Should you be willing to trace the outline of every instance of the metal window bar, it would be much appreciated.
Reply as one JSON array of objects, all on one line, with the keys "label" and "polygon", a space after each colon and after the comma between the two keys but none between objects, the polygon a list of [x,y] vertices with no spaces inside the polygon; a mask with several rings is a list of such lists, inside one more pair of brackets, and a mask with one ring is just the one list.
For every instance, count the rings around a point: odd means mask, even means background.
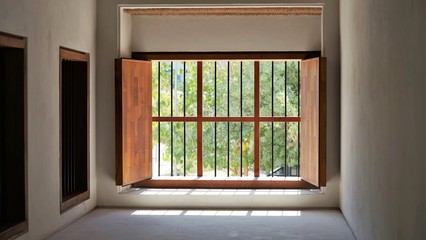
[{"label": "metal window bar", "polygon": [[[229,89],[230,83],[230,63],[228,60],[227,67],[227,115],[229,118],[230,114],[230,103],[229,105],[230,99],[230,87]],[[230,174],[229,174],[230,172],[230,134],[229,132],[230,124],[231,123],[227,122],[227,175],[229,178]]]},{"label": "metal window bar", "polygon": [[[161,68],[161,64],[162,63],[158,62],[158,75],[157,79],[158,83],[158,87],[157,92],[158,90],[157,101],[158,107],[157,114],[159,118],[160,116],[160,95],[161,97],[160,90],[160,85],[161,81],[160,80],[161,76],[160,72]],[[157,157],[158,171],[158,176],[162,175],[161,174],[160,167],[161,166],[160,161],[161,144],[160,143],[161,138],[160,131],[160,123],[159,121],[157,125],[158,129],[158,137],[157,135],[158,141],[158,153]]]},{"label": "metal window bar", "polygon": [[[272,61],[271,64],[271,116],[274,117],[274,61]],[[274,122],[272,122],[271,125],[271,137],[272,141],[271,146],[271,175],[273,178],[274,174]]]},{"label": "metal window bar", "polygon": [[[240,122],[240,175],[242,178],[243,174],[243,149],[242,151],[243,145],[243,122]],[[243,87],[242,83],[243,75],[243,62],[240,62],[240,115],[242,118],[243,114]]]},{"label": "metal window bar", "polygon": [[[215,146],[214,150],[215,166],[215,176],[217,176],[217,122],[214,122],[214,134]],[[214,92],[215,90],[214,99],[215,103],[214,108],[214,115],[216,118],[217,114],[217,73],[217,62],[215,62],[215,66],[214,71],[215,69],[215,77]]]},{"label": "metal window bar", "polygon": [[[183,62],[183,103],[184,103],[183,108],[183,112],[184,118],[186,115],[186,62]],[[184,124],[183,131],[184,129],[184,139],[183,137],[184,151],[183,155],[184,157],[184,163],[183,161],[184,167],[184,176],[186,176],[186,122],[182,123]]]},{"label": "metal window bar", "polygon": [[[175,85],[174,87],[173,76],[173,62],[171,62],[170,65],[170,74],[171,92],[171,115],[169,116],[173,117],[173,92]],[[174,143],[173,139],[173,122],[170,122],[171,126],[170,130],[171,132],[171,154],[170,152],[171,158],[171,176],[173,176],[174,164],[174,160],[173,147]]]},{"label": "metal window bar", "polygon": [[[288,169],[287,162],[287,122],[285,122],[284,125],[284,176],[287,176]],[[287,69],[288,71],[287,65],[287,61],[285,61],[284,74],[284,116],[287,116],[287,76],[288,78]]]}]

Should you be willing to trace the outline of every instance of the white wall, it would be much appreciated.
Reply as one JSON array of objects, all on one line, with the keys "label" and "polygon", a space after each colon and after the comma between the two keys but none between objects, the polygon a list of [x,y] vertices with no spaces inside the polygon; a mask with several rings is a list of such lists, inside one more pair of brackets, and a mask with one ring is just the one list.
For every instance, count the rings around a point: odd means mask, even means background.
[{"label": "white wall", "polygon": [[[45,0],[0,0],[0,31],[28,37],[28,180],[29,232],[21,236],[20,239],[42,239],[53,231],[83,215],[95,207],[96,203],[96,147],[96,105],[95,101],[96,53],[96,0],[78,0],[71,1]],[[59,155],[59,46],[69,47],[90,53],[91,66],[90,70],[91,88],[91,123],[90,140],[91,146],[90,179],[91,195],[89,200],[65,213],[60,216]]]},{"label": "white wall", "polygon": [[[118,194],[118,189],[115,185],[115,158],[114,81],[114,58],[119,57],[117,23],[118,13],[117,4],[136,4],[140,3],[149,4],[178,4],[196,4],[198,1],[159,1],[151,0],[147,1],[137,0],[112,0],[108,1],[98,1],[97,8],[98,39],[97,74],[98,78],[97,91],[97,154],[98,160],[97,164],[98,184],[98,206],[132,206],[141,207],[145,206],[166,207],[225,207],[229,206],[254,207],[339,207],[339,185],[340,181],[339,166],[339,125],[339,90],[340,86],[339,79],[339,53],[339,0],[303,1],[314,4],[318,2],[324,4],[324,43],[325,54],[328,58],[328,107],[327,150],[328,154],[327,161],[327,186],[324,194],[288,196],[255,196],[251,195],[247,196],[172,196],[156,195],[152,196],[129,194]],[[252,0],[245,3],[271,3],[301,5],[298,1],[283,0],[279,1],[266,1]],[[203,3],[208,4],[231,4],[237,1],[230,1],[210,0]],[[210,40],[214,43],[214,39]]]},{"label": "white wall", "polygon": [[191,52],[202,51],[321,51],[321,16],[317,15],[309,15],[301,16],[287,15],[277,16],[275,15],[263,16],[147,16],[132,16],[131,37],[132,52],[170,52],[187,51]]},{"label": "white wall", "polygon": [[341,121],[341,157],[342,161],[341,208],[348,222],[358,239],[425,239],[425,183],[425,108],[425,17],[425,0],[396,1],[382,0],[342,0],[340,8],[342,54]]}]

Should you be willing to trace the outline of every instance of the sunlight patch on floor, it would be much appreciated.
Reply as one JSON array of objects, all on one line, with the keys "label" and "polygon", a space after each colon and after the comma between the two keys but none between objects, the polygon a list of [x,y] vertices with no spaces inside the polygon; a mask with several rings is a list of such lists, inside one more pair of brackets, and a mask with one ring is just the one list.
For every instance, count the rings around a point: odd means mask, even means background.
[{"label": "sunlight patch on floor", "polygon": [[263,217],[267,216],[270,217],[281,217],[283,216],[288,217],[292,217],[301,216],[301,211],[277,210],[264,210],[266,211],[256,210],[251,211],[245,210],[137,210],[130,214],[132,215],[139,216],[240,216]]}]

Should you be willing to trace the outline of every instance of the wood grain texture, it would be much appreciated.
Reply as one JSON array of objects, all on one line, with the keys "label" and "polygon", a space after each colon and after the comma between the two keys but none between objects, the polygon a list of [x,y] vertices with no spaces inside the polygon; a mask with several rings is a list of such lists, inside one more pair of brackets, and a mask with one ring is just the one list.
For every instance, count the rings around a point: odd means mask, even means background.
[{"label": "wood grain texture", "polygon": [[327,178],[326,169],[327,147],[327,87],[327,71],[326,73],[327,65],[327,60],[324,56],[320,58],[319,79],[319,136],[319,165],[320,173],[319,171],[320,182],[320,186],[326,186]]},{"label": "wood grain texture", "polygon": [[117,59],[115,63],[116,65],[116,144],[116,185],[126,185],[150,178],[152,177],[152,102],[151,96],[152,94],[151,83],[152,85],[151,66],[151,62],[125,59]]},{"label": "wood grain texture", "polygon": [[301,123],[300,140],[301,144],[300,149],[300,176],[306,181],[316,186],[319,186],[319,110],[319,58],[314,58],[316,59],[304,60],[301,64]]},{"label": "wood grain texture", "polygon": [[27,42],[26,38],[10,34],[2,32],[0,32],[0,47],[4,47],[17,48],[24,49],[26,48]]},{"label": "wood grain texture", "polygon": [[316,186],[325,186],[326,182],[326,155],[325,151],[326,147],[326,99],[325,58],[316,58],[302,61],[301,66],[301,124],[300,141],[301,145],[300,158],[300,176],[306,181]]},{"label": "wood grain texture", "polygon": [[195,7],[189,8],[174,8],[130,8],[124,9],[124,12],[134,15],[155,15],[159,16],[170,15],[176,16],[203,15],[227,16],[232,15],[242,16],[259,15],[322,15],[322,7],[244,7],[222,8],[224,7],[206,8]]},{"label": "wood grain texture", "polygon": [[88,62],[90,57],[91,56],[87,53],[86,53],[76,50],[64,47],[60,47],[60,59],[62,60],[81,61]]}]

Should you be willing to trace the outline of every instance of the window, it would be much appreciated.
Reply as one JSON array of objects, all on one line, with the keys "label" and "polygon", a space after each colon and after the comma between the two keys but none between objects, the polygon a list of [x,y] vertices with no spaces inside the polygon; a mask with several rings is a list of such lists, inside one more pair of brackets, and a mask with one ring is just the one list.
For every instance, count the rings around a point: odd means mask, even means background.
[{"label": "window", "polygon": [[[299,187],[313,187],[325,184],[325,177],[319,172],[325,168],[324,160],[319,161],[320,145],[320,135],[325,140],[325,130],[320,130],[318,126],[320,116],[320,101],[325,101],[324,97],[320,98],[320,89],[325,95],[325,80],[320,84],[320,59],[304,60],[310,53],[292,53],[300,60],[287,60],[290,54],[239,54],[229,55],[231,60],[222,60],[226,54],[204,54],[194,55],[182,53],[175,55],[168,55],[169,59],[188,59],[188,61],[166,61],[164,54],[142,54],[135,57],[153,60],[144,62],[145,79],[136,85],[150,87],[152,98],[140,101],[143,109],[144,101],[149,105],[143,113],[152,116],[152,126],[139,131],[146,132],[145,138],[152,136],[152,140],[144,139],[153,148],[145,151],[152,155],[144,157],[151,165],[141,164],[145,171],[152,171],[137,180],[155,178],[139,183],[135,186],[228,187],[267,187],[274,188]],[[123,115],[118,121],[117,130],[123,129],[124,121],[135,127],[135,121],[124,120],[124,112],[118,108],[130,105],[120,101],[136,100],[135,95],[125,97],[116,93],[117,116]],[[131,85],[127,85],[118,80],[130,79],[126,74],[133,74],[122,70],[116,83],[121,89],[116,89],[123,94],[136,94],[134,90],[125,92],[122,89],[134,89]],[[205,177],[197,179],[181,178],[174,180],[176,176],[186,176]],[[127,168],[134,168],[133,159],[128,159]],[[145,149],[146,144],[142,144],[139,148],[133,149],[137,157],[139,149]],[[124,138],[123,134],[135,132],[127,130],[116,132]],[[147,93],[142,94],[139,90],[139,98],[148,98]],[[126,65],[126,60],[120,60],[118,67]],[[117,141],[117,150],[125,143]],[[165,180],[157,176],[172,176]],[[200,181],[206,177],[209,177],[209,181]],[[117,157],[122,156],[123,152],[118,152]],[[244,181],[247,177],[251,177],[251,181]],[[131,109],[132,118],[136,116]],[[122,168],[122,175],[127,175]],[[307,118],[315,118],[314,122]],[[117,166],[123,165],[118,161]],[[309,91],[316,91],[315,95]],[[126,139],[131,142],[132,137]]]},{"label": "window", "polygon": [[88,199],[90,195],[89,182],[89,148],[89,117],[90,113],[89,108],[89,54],[76,51],[64,48],[60,48],[60,131],[60,157],[61,189],[61,213],[80,203]]},{"label": "window", "polygon": [[[186,61],[153,61],[153,91],[153,174],[160,176],[168,176],[251,177],[268,176],[277,177],[298,176],[299,152],[299,99],[300,63],[296,61],[206,61],[202,62]],[[202,97],[198,100],[197,93],[201,93]],[[203,133],[197,136],[198,128]],[[197,69],[201,69],[201,75],[197,74]],[[197,154],[202,156],[198,163]],[[261,88],[255,91],[255,85]],[[202,143],[197,147],[197,141]],[[199,82],[196,76],[200,76]]]},{"label": "window", "polygon": [[10,34],[0,33],[0,137],[0,239],[8,239],[27,231],[28,227],[27,208],[27,157],[26,108],[26,38],[9,35]]}]

